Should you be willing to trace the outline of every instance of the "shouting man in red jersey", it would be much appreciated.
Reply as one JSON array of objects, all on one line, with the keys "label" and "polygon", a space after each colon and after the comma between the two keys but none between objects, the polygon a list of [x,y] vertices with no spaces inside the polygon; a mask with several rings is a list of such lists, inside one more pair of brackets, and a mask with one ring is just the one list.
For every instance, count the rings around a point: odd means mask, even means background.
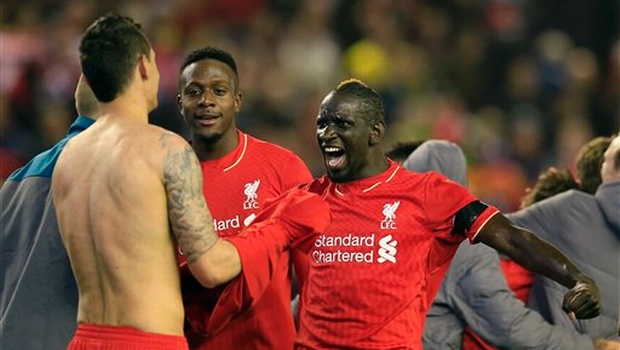
[{"label": "shouting man in red jersey", "polygon": [[327,175],[308,185],[309,190],[321,195],[329,204],[333,222],[316,241],[309,253],[310,267],[307,278],[301,280],[299,328],[296,349],[422,349],[421,340],[426,314],[459,243],[468,238],[473,243],[482,242],[504,253],[526,268],[550,277],[571,289],[565,296],[564,309],[576,318],[590,318],[599,315],[599,293],[595,283],[560,252],[528,231],[514,225],[495,208],[481,202],[460,185],[437,173],[419,173],[409,172],[385,156],[380,145],[386,129],[383,104],[379,95],[359,80],[349,80],[343,82],[322,101],[317,120],[317,140],[323,154]]}]

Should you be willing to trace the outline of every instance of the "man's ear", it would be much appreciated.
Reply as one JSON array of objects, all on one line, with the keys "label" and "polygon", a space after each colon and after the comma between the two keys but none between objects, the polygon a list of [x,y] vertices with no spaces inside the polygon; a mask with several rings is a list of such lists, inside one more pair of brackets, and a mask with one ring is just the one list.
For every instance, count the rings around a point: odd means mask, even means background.
[{"label": "man's ear", "polygon": [[180,113],[182,109],[182,103],[181,94],[177,94],[176,99],[177,103],[177,107],[179,111]]},{"label": "man's ear", "polygon": [[138,64],[138,70],[140,74],[140,76],[143,80],[147,80],[149,78],[148,73],[148,72],[145,60],[149,59],[145,56],[144,54],[139,55],[137,66]]},{"label": "man's ear", "polygon": [[242,107],[243,95],[240,91],[236,93],[235,98],[235,112],[237,113],[241,111]]},{"label": "man's ear", "polygon": [[371,145],[375,145],[379,143],[383,137],[385,133],[386,129],[386,126],[384,121],[377,121],[370,126],[369,140],[369,144]]}]

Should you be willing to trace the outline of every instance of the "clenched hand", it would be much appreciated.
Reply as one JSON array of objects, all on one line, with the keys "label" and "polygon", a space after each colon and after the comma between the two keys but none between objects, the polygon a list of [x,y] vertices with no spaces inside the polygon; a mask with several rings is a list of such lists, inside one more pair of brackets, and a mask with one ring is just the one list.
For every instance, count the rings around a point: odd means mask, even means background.
[{"label": "clenched hand", "polygon": [[597,287],[594,281],[589,278],[582,278],[575,286],[566,293],[562,307],[565,312],[573,319],[587,319],[597,317],[600,313],[600,295]]}]

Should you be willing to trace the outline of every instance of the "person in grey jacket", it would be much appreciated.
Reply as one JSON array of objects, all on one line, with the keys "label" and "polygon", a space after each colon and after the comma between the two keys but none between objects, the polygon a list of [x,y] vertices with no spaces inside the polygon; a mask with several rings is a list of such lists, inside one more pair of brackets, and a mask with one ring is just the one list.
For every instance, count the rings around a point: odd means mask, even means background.
[{"label": "person in grey jacket", "polygon": [[67,141],[92,125],[99,114],[99,104],[84,78],[80,77],[75,93],[75,106],[79,115],[70,127],[66,136],[50,149],[36,156],[23,167],[12,173],[0,190],[0,296],[0,349],[65,349],[76,329],[78,291],[68,258],[60,236],[51,194],[51,176],[57,160]]},{"label": "person in grey jacket", "polygon": [[[501,268],[498,253],[490,247],[480,244],[472,245],[468,242],[463,242],[459,247],[444,278],[441,288],[427,316],[423,342],[425,350],[440,349],[461,349],[465,326],[468,326],[489,342],[499,347],[514,349],[573,349],[585,350],[594,348],[593,340],[589,336],[548,324],[540,315],[527,308],[514,294],[508,286]],[[437,171],[465,186],[467,185],[466,162],[463,152],[458,145],[444,140],[428,140],[416,149],[403,163],[403,167],[416,172]]]},{"label": "person in grey jacket", "polygon": [[593,277],[600,287],[601,297],[601,316],[588,320],[571,320],[555,303],[561,299],[565,289],[552,281],[537,276],[532,287],[528,306],[538,311],[547,320],[566,329],[575,330],[597,338],[620,339],[620,218],[620,136],[616,135],[605,153],[601,171],[602,183],[593,195],[579,191],[571,190],[545,200],[509,216],[516,224],[535,231],[544,239],[555,245]]}]

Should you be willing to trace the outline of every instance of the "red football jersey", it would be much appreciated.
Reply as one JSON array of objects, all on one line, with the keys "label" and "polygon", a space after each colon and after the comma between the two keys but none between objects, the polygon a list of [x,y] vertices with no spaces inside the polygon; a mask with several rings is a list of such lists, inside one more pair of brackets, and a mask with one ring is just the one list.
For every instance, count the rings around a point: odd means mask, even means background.
[{"label": "red football jersey", "polygon": [[[316,240],[314,248],[310,253],[310,269],[301,293],[300,328],[296,342],[298,349],[340,348],[355,349],[422,349],[421,340],[426,313],[439,287],[444,274],[459,244],[467,236],[453,233],[454,215],[467,204],[476,200],[465,188],[437,173],[412,173],[392,161],[389,169],[378,176],[349,183],[332,183],[325,177],[310,184],[310,190],[322,194],[332,210],[332,223],[325,233]],[[472,240],[483,225],[498,210],[490,207],[481,214],[466,234]]]},{"label": "red football jersey", "polygon": [[[307,167],[300,158],[290,151],[276,145],[256,139],[239,131],[239,144],[233,152],[217,160],[201,162],[204,179],[204,194],[218,234],[223,237],[237,234],[254,219],[265,201],[303,183],[312,182],[312,176]],[[192,327],[186,328],[186,335],[192,348],[203,349],[291,349],[294,341],[295,331],[290,306],[291,289],[290,272],[290,253],[286,252],[281,258],[278,270],[274,273],[273,278],[253,307],[240,315],[235,316],[225,327],[214,334],[209,334],[207,327],[209,317],[217,300],[226,286],[210,290],[202,288],[195,288],[191,291],[184,290],[184,300],[187,316]]]}]

